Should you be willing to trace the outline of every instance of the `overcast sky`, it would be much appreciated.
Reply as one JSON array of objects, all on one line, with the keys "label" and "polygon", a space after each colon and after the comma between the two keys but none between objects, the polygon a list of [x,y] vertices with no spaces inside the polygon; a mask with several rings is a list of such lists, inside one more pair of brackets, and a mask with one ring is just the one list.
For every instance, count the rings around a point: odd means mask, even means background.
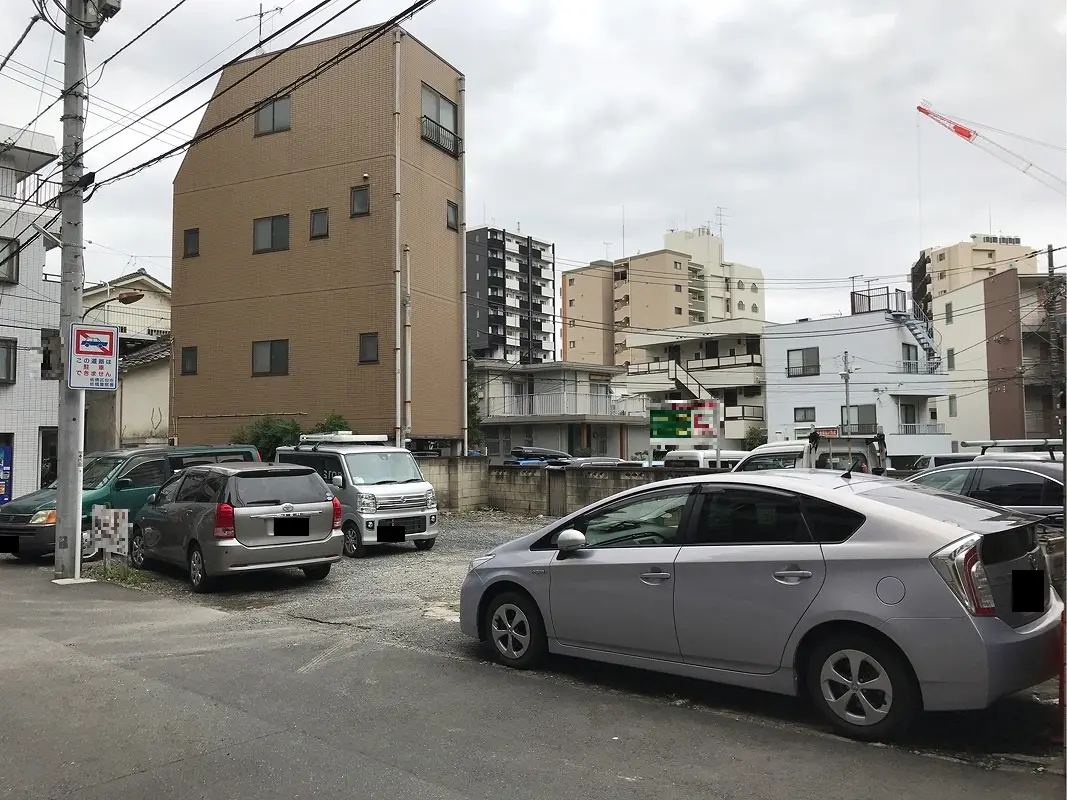
[{"label": "overcast sky", "polygon": [[[1067,18],[1060,0],[699,0],[438,0],[406,27],[467,75],[468,224],[491,221],[554,242],[563,267],[660,248],[665,229],[715,222],[717,207],[725,207],[726,259],[762,268],[768,280],[768,319],[777,321],[847,310],[848,276],[902,280],[921,247],[958,241],[991,228],[1038,247],[1066,243],[1064,197],[916,114],[915,105],[925,97],[939,111],[981,124],[993,140],[1063,178],[1067,119],[1065,71]],[[255,18],[259,0],[192,0],[107,67],[92,90],[88,128],[90,145],[112,133],[125,110],[150,107],[256,42]],[[169,281],[171,181],[180,159],[175,158],[98,192],[86,210],[88,278],[100,281],[140,266]],[[0,122],[20,127],[37,115],[45,69],[45,105],[54,97],[62,71],[62,37],[40,22],[0,75]],[[87,163],[104,177],[172,146],[193,133],[201,112],[177,122],[210,96],[214,81],[87,154]],[[172,0],[131,1],[87,46],[90,70],[172,5]],[[378,22],[406,7],[408,0],[364,0],[314,38]],[[31,0],[0,0],[0,55],[7,51],[32,14]],[[293,21],[316,0],[272,0],[285,9],[264,30]],[[290,42],[351,2],[338,0],[277,43]],[[100,167],[164,127],[171,129],[108,170]],[[43,116],[36,129],[60,137],[58,107]],[[1058,149],[995,133],[992,128],[1057,145]]]}]

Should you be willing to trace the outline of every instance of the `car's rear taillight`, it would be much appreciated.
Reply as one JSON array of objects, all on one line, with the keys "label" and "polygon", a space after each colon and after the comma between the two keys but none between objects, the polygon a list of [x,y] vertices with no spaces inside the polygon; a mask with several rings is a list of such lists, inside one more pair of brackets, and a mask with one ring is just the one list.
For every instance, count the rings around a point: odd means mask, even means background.
[{"label": "car's rear taillight", "polygon": [[332,497],[333,515],[333,520],[332,527],[335,529],[340,528],[342,522],[343,514],[342,506],[337,497]]},{"label": "car's rear taillight", "polygon": [[980,535],[972,535],[949,545],[931,556],[932,564],[967,610],[974,616],[995,616],[997,611],[980,552],[982,539]]},{"label": "car's rear taillight", "polygon": [[213,538],[220,539],[231,539],[235,538],[235,515],[234,508],[229,503],[222,503],[217,506],[216,511]]}]

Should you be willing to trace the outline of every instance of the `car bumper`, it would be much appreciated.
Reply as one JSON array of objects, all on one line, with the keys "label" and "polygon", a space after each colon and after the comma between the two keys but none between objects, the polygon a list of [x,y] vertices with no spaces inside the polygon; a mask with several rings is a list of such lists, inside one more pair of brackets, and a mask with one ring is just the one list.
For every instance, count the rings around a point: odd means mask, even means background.
[{"label": "car bumper", "polygon": [[370,545],[411,542],[436,538],[439,530],[439,509],[416,511],[385,511],[375,514],[363,515],[359,522],[363,544]]},{"label": "car bumper", "polygon": [[7,553],[26,556],[45,554],[54,550],[55,540],[55,525],[14,525],[6,524],[0,527],[0,553]]},{"label": "car bumper", "polygon": [[[1057,674],[1062,654],[1060,639],[1060,620],[1065,605],[1054,592],[1049,607],[1043,616],[1029,625],[1014,630],[998,619],[965,617],[925,619],[892,619],[881,629],[898,644],[909,659],[921,686],[924,706],[929,711],[984,709],[1000,698],[1044,682]],[[938,642],[938,647],[931,647],[931,642]]]},{"label": "car bumper", "polygon": [[249,547],[232,540],[201,542],[206,571],[210,575],[220,575],[295,567],[305,567],[341,561],[343,549],[344,535],[338,528],[328,538],[314,542]]},{"label": "car bumper", "polygon": [[480,639],[478,613],[481,600],[485,590],[484,582],[475,569],[468,572],[461,586],[460,593],[460,627],[463,634],[475,639]]}]

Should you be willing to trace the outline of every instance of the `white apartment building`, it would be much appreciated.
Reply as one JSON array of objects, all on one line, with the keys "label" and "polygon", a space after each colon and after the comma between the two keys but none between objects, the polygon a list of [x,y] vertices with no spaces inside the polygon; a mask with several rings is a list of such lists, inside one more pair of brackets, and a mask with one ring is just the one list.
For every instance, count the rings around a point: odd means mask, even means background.
[{"label": "white apartment building", "polygon": [[54,164],[60,154],[52,137],[0,125],[0,292],[3,310],[0,320],[0,503],[31,492],[56,479],[58,407],[58,382],[62,375],[59,338],[59,278],[45,275],[45,250],[56,246],[58,239],[37,235],[33,224],[59,235],[58,202],[60,183],[46,180],[42,171]]},{"label": "white apartment building", "polygon": [[[929,322],[913,309],[905,291],[884,288],[852,293],[852,315],[800,321],[768,327],[764,338],[768,435],[771,441],[805,438],[813,427],[837,427],[861,436],[884,431],[891,468],[907,468],[920,455],[952,452],[955,436],[948,421],[940,419],[934,399],[948,395],[951,390],[946,367],[933,341]],[[848,413],[845,400],[844,355],[848,351],[850,370]]]}]

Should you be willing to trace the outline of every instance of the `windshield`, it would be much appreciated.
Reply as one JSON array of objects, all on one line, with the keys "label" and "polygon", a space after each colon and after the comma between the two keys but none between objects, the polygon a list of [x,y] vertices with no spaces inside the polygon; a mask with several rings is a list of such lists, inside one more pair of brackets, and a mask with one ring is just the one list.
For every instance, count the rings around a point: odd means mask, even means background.
[{"label": "windshield", "polygon": [[[82,481],[83,489],[98,489],[106,485],[109,479],[125,461],[125,459],[114,457],[89,457],[84,463]],[[53,481],[47,488],[52,489],[57,489],[57,481]]]},{"label": "windshield", "polygon": [[345,457],[353,483],[370,485],[379,484],[406,483],[423,482],[423,478],[414,457],[408,452],[370,452],[368,453],[349,453]]},{"label": "windshield", "polygon": [[240,474],[235,482],[235,492],[242,505],[247,506],[261,505],[304,504],[323,502],[329,499],[332,495],[318,474],[312,468],[307,470],[261,471]]}]

